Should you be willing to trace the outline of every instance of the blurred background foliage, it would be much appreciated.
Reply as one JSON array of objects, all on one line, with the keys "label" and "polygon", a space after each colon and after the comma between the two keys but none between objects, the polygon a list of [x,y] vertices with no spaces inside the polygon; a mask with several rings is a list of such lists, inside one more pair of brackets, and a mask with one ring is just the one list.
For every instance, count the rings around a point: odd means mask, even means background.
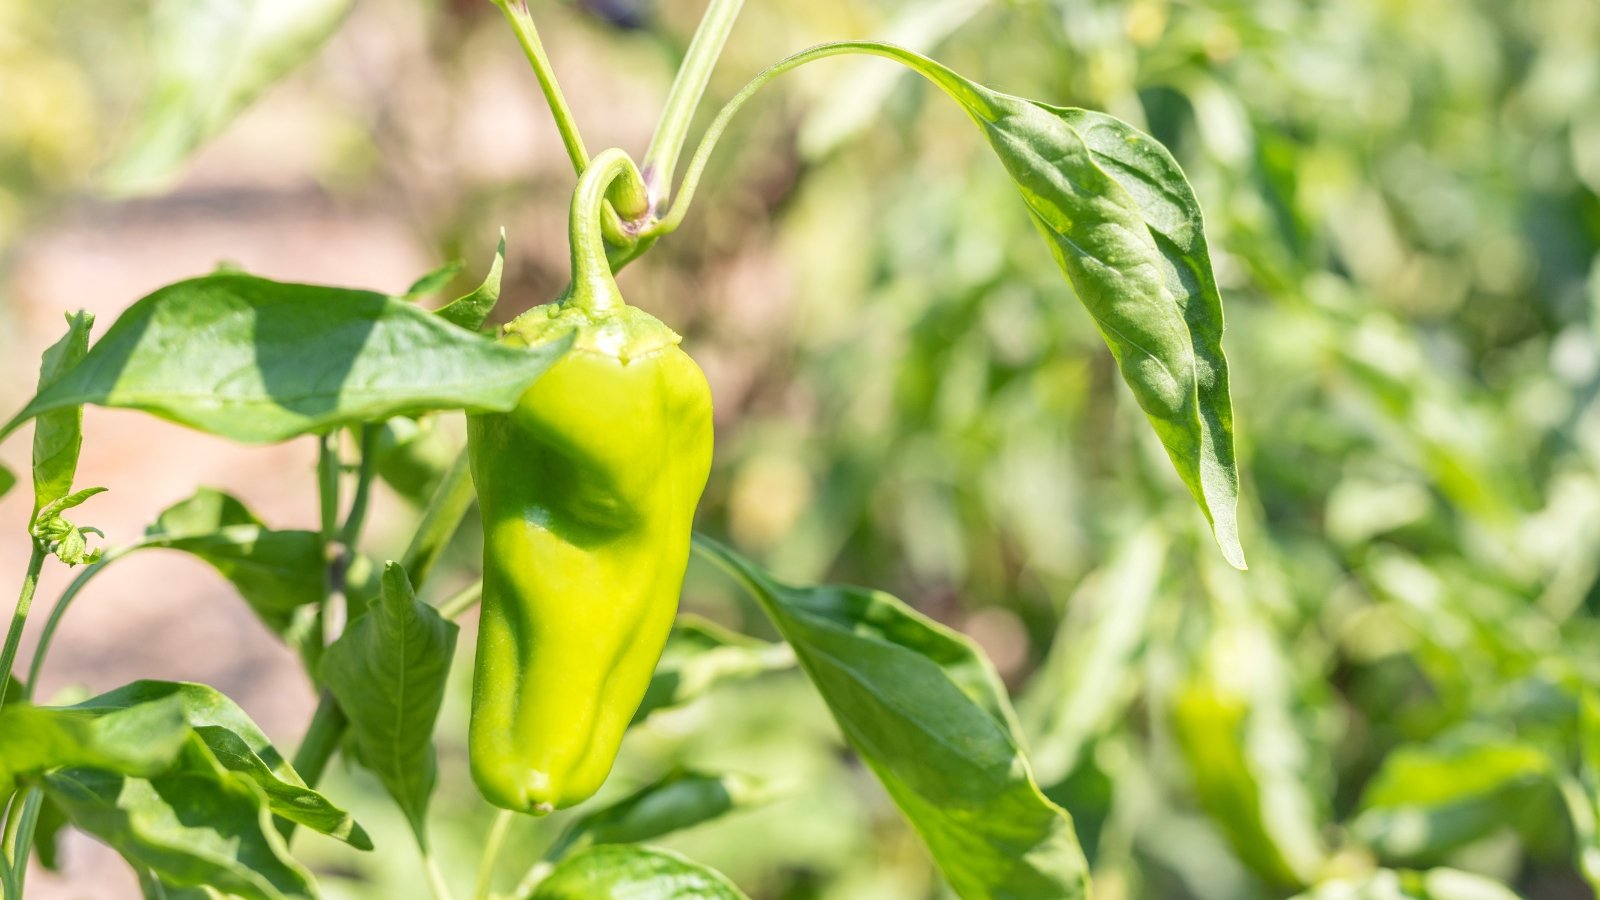
[{"label": "blurred background foliage", "polygon": [[[1074,816],[1102,898],[1498,897],[1460,873],[1378,873],[1445,866],[1480,874],[1528,898],[1586,898],[1600,881],[1600,7],[1591,0],[1009,0],[751,0],[711,88],[721,98],[778,56],[821,39],[874,36],[910,43],[991,87],[1057,104],[1104,109],[1147,130],[1173,149],[1202,199],[1228,317],[1250,573],[1229,571],[1003,174],[950,103],[884,62],[828,62],[794,75],[735,124],[683,229],[623,275],[629,297],[679,329],[716,388],[719,448],[700,523],[792,580],[841,580],[887,589],[978,639],[1015,692],[1041,785]],[[143,2],[0,2],[0,266],[63,215],[135,203],[147,223],[209,199],[244,215],[272,196],[376,211],[404,224],[437,259],[465,256],[469,284],[504,223],[512,239],[504,318],[559,291],[567,258],[561,228],[571,176],[503,22],[480,0],[361,0],[327,46],[162,193],[132,201],[104,196],[102,169],[135,128],[151,65]],[[763,778],[778,800],[666,841],[766,898],[921,898],[940,894],[923,851],[795,672],[734,683],[634,730],[607,797],[682,766]],[[532,2],[590,145],[641,149],[702,4],[684,1]],[[441,728],[443,779],[435,834],[454,878],[468,881],[489,815],[464,774],[465,671]],[[404,896],[418,877],[406,853],[363,856],[308,840],[303,846],[335,896]],[[395,429],[394,483],[416,492],[458,437],[450,422]],[[724,624],[770,638],[759,612],[695,569],[685,605]],[[368,776],[350,771],[333,787],[383,843],[405,839]],[[518,826],[510,856],[527,862],[558,830],[546,822]],[[238,162],[252,145],[275,160],[270,178]],[[473,537],[465,534],[455,559],[470,569]]]}]

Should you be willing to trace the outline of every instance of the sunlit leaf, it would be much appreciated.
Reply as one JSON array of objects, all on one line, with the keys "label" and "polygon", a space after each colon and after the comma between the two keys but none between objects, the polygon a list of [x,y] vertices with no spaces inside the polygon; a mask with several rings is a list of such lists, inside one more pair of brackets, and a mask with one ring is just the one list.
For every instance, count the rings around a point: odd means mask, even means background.
[{"label": "sunlit leaf", "polygon": [[561,863],[548,878],[539,884],[529,900],[674,900],[747,900],[746,895],[719,873],[673,852],[651,847],[622,845],[601,845],[579,852]]},{"label": "sunlit leaf", "polygon": [[[36,507],[43,508],[69,494],[75,476],[82,443],[82,407],[76,406],[53,411],[36,419],[33,440],[33,475]],[[39,387],[41,391],[60,379],[83,359],[87,352],[90,331],[95,317],[85,312],[67,316],[68,333],[44,352],[40,366]]]}]

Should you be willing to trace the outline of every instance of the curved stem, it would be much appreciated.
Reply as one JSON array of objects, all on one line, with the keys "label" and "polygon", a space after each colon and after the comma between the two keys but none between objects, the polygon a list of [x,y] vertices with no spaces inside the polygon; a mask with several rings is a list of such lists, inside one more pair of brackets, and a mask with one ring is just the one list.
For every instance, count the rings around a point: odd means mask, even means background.
[{"label": "curved stem", "polygon": [[489,900],[491,895],[495,865],[503,848],[516,814],[508,810],[500,810],[489,832],[479,871],[474,895],[477,900]]},{"label": "curved stem", "polygon": [[34,540],[32,552],[22,585],[17,605],[0,654],[0,703],[3,703],[23,631],[37,586],[38,579],[47,553],[45,545],[41,541]]},{"label": "curved stem", "polygon": [[454,620],[479,603],[482,597],[483,589],[483,581],[480,577],[477,581],[439,603],[437,609],[440,616],[448,620]]},{"label": "curved stem", "polygon": [[668,213],[644,233],[648,236],[658,236],[675,230],[683,221],[712,151],[733,117],[750,98],[773,79],[806,63],[834,56],[853,53],[884,57],[901,63],[927,78],[952,96],[965,89],[966,82],[946,67],[916,52],[886,43],[870,41],[843,41],[818,45],[796,53],[763,70],[724,105],[706,131],[686,171],[683,183]]},{"label": "curved stem", "polygon": [[451,900],[452,895],[434,856],[425,848],[420,851],[421,859],[432,896],[436,900]]},{"label": "curved stem", "polygon": [[711,0],[688,49],[670,90],[664,109],[642,163],[643,178],[649,190],[652,210],[664,203],[670,194],[677,163],[695,113],[714,68],[743,5],[744,0]]},{"label": "curved stem", "polygon": [[533,70],[549,106],[564,146],[575,171],[581,174],[589,165],[589,158],[571,110],[560,88],[526,4],[526,0],[491,0],[504,14]]},{"label": "curved stem", "polygon": [[360,458],[355,493],[338,539],[343,547],[347,560],[354,552],[363,528],[369,503],[371,485],[375,472],[376,447],[381,428],[380,423],[363,423],[360,433]]},{"label": "curved stem", "polygon": [[573,286],[570,297],[578,307],[592,313],[604,312],[620,304],[620,295],[606,254],[602,226],[606,200],[615,182],[619,208],[637,205],[644,197],[643,182],[631,159],[621,149],[611,148],[599,153],[580,177],[572,199],[569,215],[569,232]]},{"label": "curved stem", "polygon": [[84,569],[65,589],[52,609],[37,642],[24,689],[24,699],[31,699],[54,637],[67,610],[77,596],[100,571],[117,559],[141,546],[135,544],[106,551],[100,560]]}]

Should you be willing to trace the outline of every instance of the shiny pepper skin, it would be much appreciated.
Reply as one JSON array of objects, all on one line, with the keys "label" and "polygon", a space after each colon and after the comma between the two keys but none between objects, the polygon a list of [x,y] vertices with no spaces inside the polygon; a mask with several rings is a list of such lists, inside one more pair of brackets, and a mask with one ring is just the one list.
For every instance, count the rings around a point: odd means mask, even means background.
[{"label": "shiny pepper skin", "polygon": [[540,814],[575,804],[593,795],[608,775],[627,726],[639,706],[674,620],[689,552],[693,514],[708,477],[713,439],[711,396],[705,377],[664,324],[616,299],[599,307],[568,302],[535,308],[508,327],[507,339],[532,344],[576,330],[575,346],[530,388],[511,412],[469,418],[470,459],[484,525],[484,584],[469,740],[472,775],[485,798],[503,808]]}]

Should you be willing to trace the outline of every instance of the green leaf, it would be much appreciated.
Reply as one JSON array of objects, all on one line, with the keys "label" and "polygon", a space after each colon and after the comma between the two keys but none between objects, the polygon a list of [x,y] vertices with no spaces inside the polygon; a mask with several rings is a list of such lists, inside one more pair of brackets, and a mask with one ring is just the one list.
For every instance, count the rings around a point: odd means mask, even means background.
[{"label": "green leaf", "polygon": [[1406,861],[1439,859],[1454,849],[1528,817],[1545,815],[1552,795],[1555,771],[1548,755],[1539,747],[1513,738],[1468,732],[1452,735],[1430,744],[1405,745],[1390,753],[1362,796],[1361,811],[1350,827],[1353,833],[1376,849],[1381,859]]},{"label": "green leaf", "polygon": [[[36,419],[33,440],[33,474],[36,508],[44,508],[70,493],[77,466],[82,443],[82,407],[76,406],[53,411]],[[67,316],[68,330],[64,337],[45,351],[40,362],[39,390],[47,388],[76,366],[86,355],[94,317],[85,312]]]},{"label": "green leaf", "polygon": [[406,417],[395,417],[384,422],[372,447],[363,451],[373,453],[373,465],[379,477],[405,499],[418,506],[424,505],[444,474],[460,454],[459,442],[450,440],[436,424],[436,417],[421,419]]},{"label": "green leaf", "polygon": [[319,534],[307,531],[269,529],[238,500],[216,489],[200,488],[194,495],[162,511],[135,549],[159,548],[186,552],[209,564],[228,580],[269,628],[281,635],[290,628],[296,608],[323,600],[322,545]]},{"label": "green leaf", "polygon": [[222,767],[197,735],[190,734],[177,764],[153,778],[139,778],[88,768],[67,769],[45,776],[44,785],[51,799],[62,807],[73,825],[111,846],[138,870],[149,870],[160,882],[185,889],[206,886],[249,900],[281,900],[317,896],[311,876],[289,856],[259,792],[249,780]]},{"label": "green leaf", "polygon": [[16,480],[16,476],[9,468],[0,463],[0,497],[2,497],[10,491],[15,486]]},{"label": "green leaf", "polygon": [[1448,868],[1436,868],[1421,872],[1383,869],[1363,877],[1334,879],[1321,883],[1314,889],[1298,895],[1291,900],[1519,900],[1519,895],[1503,885],[1486,877]]},{"label": "green leaf", "polygon": [[438,775],[432,735],[442,700],[459,627],[441,618],[433,608],[417,601],[404,569],[392,561],[385,566],[379,600],[328,648],[322,662],[322,677],[350,721],[351,734],[363,765],[374,772],[405,814],[420,844],[426,846],[426,812]]},{"label": "green leaf", "polygon": [[65,812],[45,794],[35,827],[33,843],[34,851],[41,866],[47,870],[58,873],[61,869],[59,838],[62,830],[68,823]]},{"label": "green leaf", "polygon": [[139,410],[239,442],[273,442],[351,424],[440,409],[505,410],[570,346],[570,336],[533,348],[514,348],[471,334],[401,300],[363,291],[276,282],[243,274],[221,273],[188,280],[161,289],[133,304],[91,349],[84,361],[35,397],[2,431],[1,438],[29,418],[86,403]]},{"label": "green leaf", "polygon": [[876,41],[844,41],[816,46],[786,58],[758,75],[724,107],[707,131],[687,173],[681,196],[656,231],[669,231],[679,224],[711,150],[740,106],[776,76],[811,61],[851,52],[889,57],[924,76],[965,108],[1010,174],[1058,264],[1094,321],[1177,470],[1207,517],[1223,555],[1234,567],[1246,567],[1235,521],[1238,489],[1227,366],[1221,347],[1223,328],[1221,301],[1209,259],[1200,210],[1192,189],[1174,160],[1154,139],[1108,116],[1077,109],[1060,108],[992,91],[915,52]]},{"label": "green leaf", "polygon": [[75,705],[73,709],[91,711],[127,709],[169,700],[178,704],[184,721],[194,730],[221,766],[250,780],[261,790],[272,813],[368,851],[372,848],[369,837],[350,815],[307,786],[301,778],[244,710],[220,691],[205,684],[141,680]]},{"label": "green leaf", "polygon": [[460,260],[453,260],[421,276],[404,293],[403,298],[412,301],[431,296],[442,290],[464,269],[464,262]]},{"label": "green leaf", "polygon": [[546,859],[557,860],[579,848],[597,844],[630,844],[642,842],[694,826],[733,812],[766,804],[776,795],[768,785],[758,780],[731,774],[714,775],[680,770],[607,807],[584,815],[571,824],[545,855]]},{"label": "green leaf", "polygon": [[768,672],[791,669],[796,663],[793,651],[787,644],[762,641],[730,631],[709,621],[690,615],[679,615],[633,722],[637,724],[656,711],[686,705],[709,691],[720,682],[748,678]]},{"label": "green leaf", "polygon": [[1087,897],[1088,868],[1066,813],[1041,795],[1025,758],[1004,689],[990,664],[969,640],[921,615],[885,593],[840,586],[798,587],[781,584],[722,546],[696,534],[694,548],[749,589],[790,644],[851,745],[869,765],[928,846],[936,863],[957,893],[965,897]]},{"label": "green leaf", "polygon": [[496,254],[484,282],[472,292],[457,299],[436,311],[437,315],[449,322],[467,330],[476,331],[482,328],[498,301],[500,293],[506,246],[505,232],[502,227]]},{"label": "green leaf", "polygon": [[194,151],[219,132],[266,89],[312,56],[333,32],[351,4],[351,0],[161,0],[152,8],[150,42],[155,71],[147,102],[130,141],[111,164],[104,178],[109,190],[120,193],[147,192],[163,186]]},{"label": "green leaf", "polygon": [[585,850],[569,858],[535,889],[529,900],[714,900],[747,900],[746,896],[722,874],[673,852],[645,846],[603,845]]},{"label": "green leaf", "polygon": [[18,779],[35,776],[62,767],[88,766],[132,774],[152,774],[168,767],[190,736],[179,702],[163,700],[103,713],[74,708],[45,708],[21,702],[0,706],[0,798],[9,795]]}]

